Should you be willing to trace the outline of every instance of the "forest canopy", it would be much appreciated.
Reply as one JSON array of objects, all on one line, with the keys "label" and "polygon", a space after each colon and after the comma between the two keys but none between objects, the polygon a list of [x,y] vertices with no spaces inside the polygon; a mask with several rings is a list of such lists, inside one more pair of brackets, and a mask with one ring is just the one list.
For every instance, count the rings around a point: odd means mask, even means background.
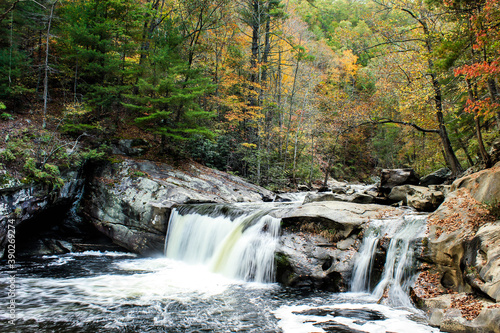
[{"label": "forest canopy", "polygon": [[[12,121],[27,114],[40,118],[42,128],[52,128],[73,139],[82,137],[99,149],[118,139],[141,139],[149,145],[148,158],[161,160],[169,156],[191,158],[206,165],[243,176],[258,184],[275,189],[323,181],[325,175],[339,179],[369,180],[379,168],[412,167],[421,175],[447,165],[455,175],[474,165],[490,166],[492,161],[488,150],[500,131],[500,98],[498,90],[500,67],[500,0],[494,0],[177,0],[5,0],[0,3],[0,110],[2,121]],[[1,163],[9,162],[3,153]]]}]

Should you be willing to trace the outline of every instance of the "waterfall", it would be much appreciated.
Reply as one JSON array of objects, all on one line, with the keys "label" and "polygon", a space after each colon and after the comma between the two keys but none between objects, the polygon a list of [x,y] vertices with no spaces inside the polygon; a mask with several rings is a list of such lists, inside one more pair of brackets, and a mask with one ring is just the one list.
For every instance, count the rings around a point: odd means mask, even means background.
[{"label": "waterfall", "polygon": [[218,205],[207,204],[192,206],[187,205],[174,209],[171,214],[166,240],[165,249],[166,257],[193,264],[207,265],[212,271],[233,278],[265,283],[274,281],[274,255],[278,240],[280,228],[280,220],[269,215],[270,210],[256,209],[249,209],[228,205]]},{"label": "waterfall", "polygon": [[[351,284],[351,291],[356,292],[372,292],[373,296],[379,299],[387,292],[387,296],[393,305],[411,307],[411,302],[408,296],[409,289],[413,275],[413,255],[416,243],[415,240],[423,236],[425,229],[426,215],[406,215],[401,218],[394,220],[379,220],[371,222],[368,228],[353,269],[353,276]],[[378,244],[383,237],[389,238],[390,240],[386,255],[385,263],[381,277],[374,289],[370,291],[371,275]]]}]

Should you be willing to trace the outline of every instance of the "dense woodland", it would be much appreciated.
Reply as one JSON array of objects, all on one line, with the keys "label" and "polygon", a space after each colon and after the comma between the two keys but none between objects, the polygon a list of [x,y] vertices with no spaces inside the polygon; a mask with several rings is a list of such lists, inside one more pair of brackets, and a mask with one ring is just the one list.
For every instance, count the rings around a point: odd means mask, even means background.
[{"label": "dense woodland", "polygon": [[[16,163],[36,177],[56,175],[61,166],[55,162],[71,154],[71,148],[82,143],[103,152],[109,152],[109,144],[118,139],[146,139],[150,149],[144,159],[193,159],[209,166],[243,176],[258,184],[274,189],[306,183],[321,182],[326,178],[369,180],[378,168],[410,166],[421,175],[447,165],[456,175],[473,165],[490,166],[489,145],[499,136],[500,116],[499,76],[500,72],[500,0],[490,0],[106,0],[3,0],[0,4],[0,93],[1,123],[32,120],[23,133],[4,138],[7,145],[0,154],[1,164]],[[47,147],[30,154],[25,148],[31,144]]]}]

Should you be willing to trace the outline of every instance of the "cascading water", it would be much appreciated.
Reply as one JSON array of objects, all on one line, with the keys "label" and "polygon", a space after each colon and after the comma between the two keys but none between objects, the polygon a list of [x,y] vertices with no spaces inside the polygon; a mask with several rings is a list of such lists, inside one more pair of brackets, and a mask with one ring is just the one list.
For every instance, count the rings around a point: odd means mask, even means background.
[{"label": "cascading water", "polygon": [[269,215],[269,210],[246,210],[236,209],[230,206],[212,205],[200,205],[196,206],[184,206],[173,210],[170,220],[166,240],[165,251],[166,257],[190,263],[207,265],[214,272],[221,273],[228,277],[265,283],[274,281],[274,253],[277,245],[280,227],[280,220]]},{"label": "cascading water", "polygon": [[[380,299],[386,291],[388,298],[392,305],[411,308],[412,304],[408,296],[409,287],[412,281],[413,272],[412,268],[416,239],[423,236],[425,229],[426,215],[406,215],[401,218],[394,220],[379,220],[371,222],[362,243],[353,271],[353,276],[351,286],[352,292],[372,292],[373,297]],[[371,276],[378,243],[384,237],[391,239],[387,251],[385,263],[381,279],[373,290],[370,290]]]},{"label": "cascading water", "polygon": [[[426,333],[439,331],[425,324],[413,309],[395,309],[388,305],[377,304],[371,295],[346,293],[334,294],[322,291],[306,292],[286,288],[274,283],[252,283],[247,281],[269,282],[273,280],[274,251],[278,241],[279,221],[268,214],[279,216],[298,203],[260,203],[227,205],[184,205],[172,211],[166,246],[167,257],[144,258],[125,253],[101,252],[71,253],[18,260],[16,271],[16,318],[14,326],[8,323],[11,319],[5,312],[0,312],[0,332],[59,332],[66,331],[114,333],[143,331],[154,332],[281,332],[286,333],[327,332],[403,332]],[[7,299],[8,287],[11,283],[11,267],[0,262],[0,299]],[[380,229],[372,234],[378,239],[387,232],[380,222]],[[359,271],[366,271],[362,289],[367,288],[365,282],[370,273],[359,265]],[[393,275],[387,274],[388,282]]]}]

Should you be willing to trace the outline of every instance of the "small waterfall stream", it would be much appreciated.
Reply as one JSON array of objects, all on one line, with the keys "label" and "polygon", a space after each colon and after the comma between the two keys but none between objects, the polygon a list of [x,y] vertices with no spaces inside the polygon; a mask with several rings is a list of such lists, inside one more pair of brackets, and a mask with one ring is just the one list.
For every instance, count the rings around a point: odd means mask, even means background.
[{"label": "small waterfall stream", "polygon": [[274,282],[274,253],[279,239],[280,219],[267,215],[271,210],[239,209],[229,206],[207,204],[194,206],[182,206],[173,210],[170,220],[166,240],[165,251],[166,257],[186,262],[192,264],[200,264],[208,266],[211,271],[222,274],[231,278],[265,283]]},{"label": "small waterfall stream", "polygon": [[[409,214],[397,219],[372,221],[365,234],[353,271],[353,276],[351,284],[351,291],[356,292],[371,292],[375,298],[380,299],[385,292],[392,306],[400,306],[411,308],[412,304],[408,296],[409,288],[411,284],[414,273],[412,265],[413,263],[413,255],[416,245],[416,240],[424,234],[426,222],[426,215],[419,215]],[[376,286],[373,290],[369,289],[372,282],[372,273],[374,269],[374,262],[378,244],[384,238],[389,238],[390,240],[386,255],[385,262],[381,277]]]}]

